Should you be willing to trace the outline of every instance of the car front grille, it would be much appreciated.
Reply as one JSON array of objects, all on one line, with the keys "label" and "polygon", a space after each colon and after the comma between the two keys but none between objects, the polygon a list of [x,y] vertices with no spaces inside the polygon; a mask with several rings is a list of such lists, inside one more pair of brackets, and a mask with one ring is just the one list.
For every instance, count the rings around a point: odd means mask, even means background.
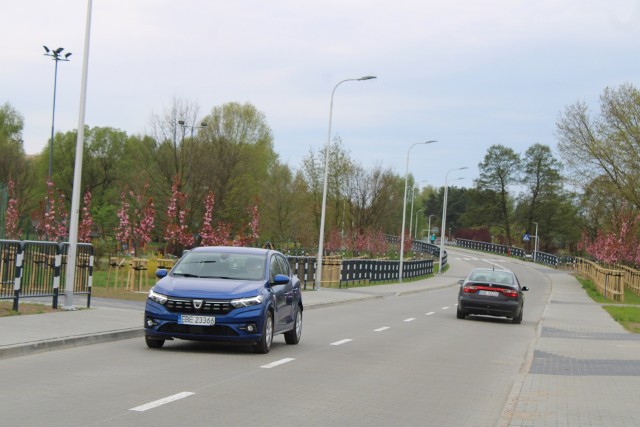
[{"label": "car front grille", "polygon": [[180,334],[195,335],[231,336],[239,336],[233,329],[223,325],[204,326],[200,325],[186,325],[171,323],[163,325],[157,330],[160,332]]},{"label": "car front grille", "polygon": [[203,300],[201,307],[197,310],[195,307],[192,299],[181,299],[169,298],[165,304],[166,309],[171,312],[177,313],[198,314],[206,314],[223,315],[233,311],[233,306],[227,301]]}]

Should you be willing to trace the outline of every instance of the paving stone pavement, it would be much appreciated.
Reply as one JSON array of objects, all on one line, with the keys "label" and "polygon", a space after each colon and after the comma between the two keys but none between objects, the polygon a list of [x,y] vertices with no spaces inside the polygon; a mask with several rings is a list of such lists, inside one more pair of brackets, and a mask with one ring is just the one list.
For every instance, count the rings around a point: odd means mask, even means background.
[{"label": "paving stone pavement", "polygon": [[510,401],[498,426],[518,427],[581,426],[615,427],[620,426],[640,426],[640,335],[627,332],[603,309],[589,298],[575,278],[568,274],[555,274],[550,276],[553,286],[549,302],[538,330],[538,338],[531,348],[529,360],[511,394]]}]

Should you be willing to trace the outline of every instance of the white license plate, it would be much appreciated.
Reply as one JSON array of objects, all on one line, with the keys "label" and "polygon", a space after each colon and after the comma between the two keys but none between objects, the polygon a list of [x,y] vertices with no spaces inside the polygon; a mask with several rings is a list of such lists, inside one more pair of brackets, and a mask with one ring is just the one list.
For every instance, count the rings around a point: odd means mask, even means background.
[{"label": "white license plate", "polygon": [[481,290],[478,293],[479,295],[497,297],[499,294],[499,292],[495,291],[491,291]]},{"label": "white license plate", "polygon": [[188,315],[180,315],[178,322],[179,324],[192,325],[203,325],[208,326],[215,325],[215,317],[211,316]]}]

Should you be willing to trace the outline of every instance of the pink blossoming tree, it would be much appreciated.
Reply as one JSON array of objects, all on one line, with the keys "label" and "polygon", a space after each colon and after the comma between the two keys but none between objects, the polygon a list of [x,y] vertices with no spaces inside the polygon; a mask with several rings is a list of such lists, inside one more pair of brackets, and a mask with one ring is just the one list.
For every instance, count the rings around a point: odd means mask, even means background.
[{"label": "pink blossoming tree", "polygon": [[5,234],[6,238],[15,240],[20,239],[22,232],[19,226],[19,215],[18,202],[15,193],[15,182],[10,178],[8,185],[8,195],[9,197],[7,207],[5,214]]}]

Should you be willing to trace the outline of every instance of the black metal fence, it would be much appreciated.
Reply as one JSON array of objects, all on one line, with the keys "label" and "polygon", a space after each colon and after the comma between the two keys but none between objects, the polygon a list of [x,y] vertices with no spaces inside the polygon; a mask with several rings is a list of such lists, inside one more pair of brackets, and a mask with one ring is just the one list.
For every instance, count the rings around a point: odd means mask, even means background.
[{"label": "black metal fence", "polygon": [[[57,309],[59,288],[66,289],[66,277],[69,243],[30,241],[0,240],[0,299],[13,299],[13,310],[18,310],[20,298],[39,297],[52,297],[52,307]],[[91,289],[94,259],[93,246],[89,244],[79,243],[77,247],[75,279],[73,287],[73,294],[87,294],[87,307],[90,307]]]},{"label": "black metal fence", "polygon": [[559,256],[539,251],[535,252],[535,261],[533,254],[528,254],[524,249],[515,247],[495,244],[485,242],[457,239],[457,245],[464,248],[494,253],[526,259],[530,259],[538,263],[554,267],[555,268],[566,266],[572,266],[575,260],[575,258],[571,256]]},{"label": "black metal fence", "polygon": [[[349,285],[398,280],[399,260],[347,259],[335,262],[324,262],[323,267],[323,278],[330,276],[335,276],[339,287],[348,287]],[[317,257],[306,257],[288,256],[287,258],[292,269],[301,281],[304,290],[308,285],[312,288],[315,282],[317,267]],[[433,260],[429,259],[405,261],[403,265],[403,278],[414,278],[433,274]],[[324,268],[336,268],[335,274],[328,274],[324,272]]]}]

